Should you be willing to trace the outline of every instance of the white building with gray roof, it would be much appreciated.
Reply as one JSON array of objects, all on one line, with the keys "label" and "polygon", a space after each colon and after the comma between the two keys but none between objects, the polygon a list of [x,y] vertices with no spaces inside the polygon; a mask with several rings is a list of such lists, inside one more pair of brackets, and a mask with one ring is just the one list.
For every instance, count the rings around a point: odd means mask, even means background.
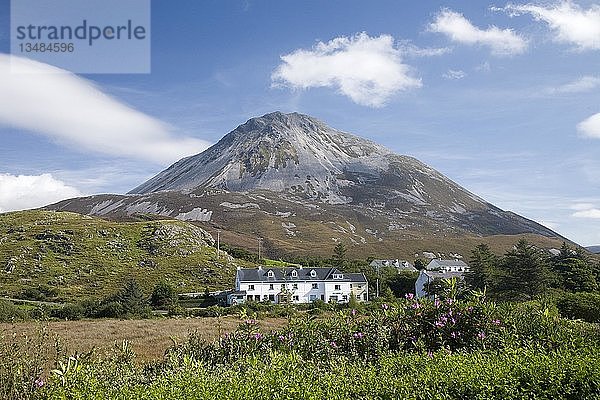
[{"label": "white building with gray roof", "polygon": [[415,295],[418,297],[423,297],[428,296],[429,287],[434,281],[455,278],[460,280],[464,279],[464,274],[469,271],[468,265],[464,262],[460,260],[448,260],[434,259],[426,266],[424,270],[421,270],[415,284]]},{"label": "white building with gray roof", "polygon": [[273,303],[307,303],[319,300],[337,303],[347,303],[353,294],[358,301],[368,301],[368,283],[364,273],[344,273],[335,268],[305,268],[300,266],[283,268],[261,267],[254,269],[237,269],[235,281],[235,290],[227,295],[228,304],[238,304],[248,301],[269,301]]}]

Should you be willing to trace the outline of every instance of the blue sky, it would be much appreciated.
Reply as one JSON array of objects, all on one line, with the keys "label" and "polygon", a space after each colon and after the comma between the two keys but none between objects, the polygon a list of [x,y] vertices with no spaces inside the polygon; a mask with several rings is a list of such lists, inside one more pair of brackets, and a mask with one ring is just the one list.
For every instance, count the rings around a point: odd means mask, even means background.
[{"label": "blue sky", "polygon": [[[10,50],[9,1],[0,0],[0,211],[32,207],[69,196],[107,192],[124,193],[183,156],[197,153],[249,118],[277,110],[310,114],[334,127],[372,139],[399,153],[415,156],[489,202],[542,223],[582,245],[600,244],[600,5],[598,1],[491,2],[455,1],[402,2],[396,1],[152,1],[151,74],[90,74],[67,76],[63,80],[38,76],[35,86],[1,70]],[[58,117],[35,125],[41,104],[18,103],[25,86],[34,86],[23,96],[47,100]],[[89,93],[92,88],[105,94],[107,99],[72,100],[73,93]],[[91,112],[84,126],[71,115]]]}]

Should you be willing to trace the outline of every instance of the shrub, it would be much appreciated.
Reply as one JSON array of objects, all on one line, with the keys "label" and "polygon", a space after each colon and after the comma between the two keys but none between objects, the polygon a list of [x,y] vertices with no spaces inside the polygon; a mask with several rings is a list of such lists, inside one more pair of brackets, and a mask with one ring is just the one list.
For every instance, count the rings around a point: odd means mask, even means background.
[{"label": "shrub", "polygon": [[577,293],[566,293],[557,300],[557,307],[563,317],[574,319],[581,319],[588,322],[600,322],[600,294],[583,292]]},{"label": "shrub", "polygon": [[29,319],[29,314],[12,303],[12,302],[0,299],[0,322],[10,322],[21,321]]},{"label": "shrub", "polygon": [[155,308],[168,308],[177,306],[178,302],[178,296],[176,291],[172,286],[165,282],[160,282],[155,285],[150,300],[150,304]]},{"label": "shrub", "polygon": [[69,320],[78,320],[84,317],[86,310],[82,304],[74,303],[76,304],[67,304],[53,312],[52,316],[62,319]]}]

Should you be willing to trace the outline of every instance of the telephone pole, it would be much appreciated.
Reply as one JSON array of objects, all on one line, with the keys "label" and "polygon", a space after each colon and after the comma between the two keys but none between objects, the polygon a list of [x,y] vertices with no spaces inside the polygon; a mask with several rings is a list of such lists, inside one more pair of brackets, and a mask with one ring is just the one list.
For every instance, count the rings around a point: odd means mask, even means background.
[{"label": "telephone pole", "polygon": [[220,230],[217,230],[217,259],[220,259]]},{"label": "telephone pole", "polygon": [[263,237],[259,237],[258,240],[258,259],[259,263],[261,259],[261,250]]}]

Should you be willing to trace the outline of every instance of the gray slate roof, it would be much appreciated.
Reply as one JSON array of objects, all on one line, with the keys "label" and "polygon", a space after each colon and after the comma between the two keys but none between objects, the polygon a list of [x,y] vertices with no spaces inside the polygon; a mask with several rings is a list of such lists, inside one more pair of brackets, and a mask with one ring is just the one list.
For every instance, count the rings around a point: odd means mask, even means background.
[{"label": "gray slate roof", "polygon": [[427,265],[427,269],[433,269],[451,267],[459,267],[464,269],[464,268],[468,267],[466,263],[460,260],[445,260],[433,259],[435,260],[431,260],[429,264]]},{"label": "gray slate roof", "polygon": [[[400,271],[407,271],[416,272],[417,270],[413,265],[413,264],[405,260],[397,260],[393,259],[387,260],[381,260],[377,259],[370,262],[370,266],[374,268],[393,267]],[[398,265],[394,264],[398,261]]]},{"label": "gray slate roof", "polygon": [[[367,281],[363,273],[343,273],[336,268],[295,268],[291,267],[283,268],[274,268],[264,267],[261,269],[241,269],[237,270],[237,278],[242,282],[279,282],[302,281],[316,281],[333,280],[333,274],[342,274],[344,279],[335,279],[335,281],[356,282],[366,283]],[[316,271],[316,276],[311,278],[311,271]],[[268,275],[269,271],[273,272],[274,277],[270,278]],[[293,271],[297,271],[297,278],[292,275]]]}]

